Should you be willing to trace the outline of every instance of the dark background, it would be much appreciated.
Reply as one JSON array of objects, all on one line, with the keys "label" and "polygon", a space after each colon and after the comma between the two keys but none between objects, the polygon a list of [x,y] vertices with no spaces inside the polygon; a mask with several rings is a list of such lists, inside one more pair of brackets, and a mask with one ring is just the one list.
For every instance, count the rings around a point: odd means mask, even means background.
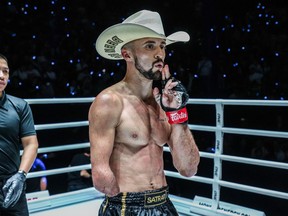
[{"label": "dark background", "polygon": [[[240,1],[208,0],[149,1],[70,0],[41,1],[31,0],[14,1],[0,0],[1,23],[0,28],[0,52],[8,58],[11,71],[7,93],[24,98],[94,97],[104,88],[122,79],[125,72],[124,61],[105,60],[97,54],[94,46],[97,36],[106,28],[114,24],[122,22],[124,18],[141,9],[157,10],[161,15],[166,35],[182,29],[191,35],[191,42],[175,44],[167,47],[167,61],[174,76],[183,82],[192,98],[258,99],[265,100],[288,100],[287,35],[287,9],[285,0],[244,0]],[[276,139],[250,136],[232,135],[225,135],[224,153],[234,155],[284,162],[288,162],[288,146],[287,139]],[[236,127],[287,131],[287,107],[279,107],[261,108],[257,107],[225,108],[225,127]],[[271,169],[223,162],[224,180],[287,191],[288,173],[282,170],[276,171]],[[268,216],[287,215],[287,200],[274,199],[261,195],[221,188],[221,200],[227,202],[261,210]],[[90,104],[73,104],[69,105],[32,106],[36,124],[87,120],[87,115]],[[81,142],[88,142],[88,127],[38,131],[40,147],[44,147]],[[171,193],[190,198],[197,196],[211,197],[211,186],[188,181],[179,182],[168,177]],[[189,105],[189,123],[215,125],[214,108]],[[67,152],[59,152],[41,156],[49,169],[67,166],[76,150]],[[215,138],[213,133],[194,131],[194,135],[200,150],[206,152],[213,152]],[[50,195],[66,191],[66,174],[48,177]],[[198,175],[212,177],[213,160],[201,158]],[[206,56],[212,64],[212,69],[208,77],[202,77],[197,64]],[[165,153],[165,168],[173,170],[170,155]]]},{"label": "dark background", "polygon": [[[159,11],[162,17],[164,27],[167,35],[179,30],[187,31],[192,39],[186,44],[180,43],[168,46],[166,59],[175,75],[187,85],[191,97],[228,98],[274,99],[279,100],[287,99],[288,94],[287,43],[287,8],[284,0],[276,0],[272,1],[262,0],[226,1],[204,0],[154,1],[108,1],[110,0],[86,1],[37,1],[33,0],[15,1],[1,0],[0,5],[0,11],[3,18],[1,23],[0,46],[0,51],[8,57],[12,73],[9,91],[26,98],[45,97],[71,97],[94,96],[104,88],[121,79],[124,74],[124,61],[112,61],[101,58],[96,52],[94,47],[97,36],[106,28],[114,24],[122,22],[124,18],[141,9],[147,9]],[[197,65],[204,55],[211,60],[213,67],[208,81],[201,78]],[[28,73],[26,77],[19,75],[19,71]],[[188,80],[192,81],[192,85],[188,86]]]}]

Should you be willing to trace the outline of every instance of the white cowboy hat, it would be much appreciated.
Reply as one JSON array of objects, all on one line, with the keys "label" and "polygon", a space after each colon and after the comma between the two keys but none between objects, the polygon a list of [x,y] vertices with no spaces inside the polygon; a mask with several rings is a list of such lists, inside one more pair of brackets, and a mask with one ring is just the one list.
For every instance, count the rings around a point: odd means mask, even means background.
[{"label": "white cowboy hat", "polygon": [[142,10],[130,16],[121,23],[112,26],[103,31],[99,36],[96,41],[96,49],[99,54],[103,57],[108,59],[115,60],[123,59],[121,53],[121,49],[125,44],[134,40],[148,37],[157,38],[161,38],[166,40],[166,45],[168,45],[177,42],[186,42],[190,40],[190,36],[185,31],[179,31],[172,34],[166,37],[164,31],[160,15],[156,12],[146,10]]}]

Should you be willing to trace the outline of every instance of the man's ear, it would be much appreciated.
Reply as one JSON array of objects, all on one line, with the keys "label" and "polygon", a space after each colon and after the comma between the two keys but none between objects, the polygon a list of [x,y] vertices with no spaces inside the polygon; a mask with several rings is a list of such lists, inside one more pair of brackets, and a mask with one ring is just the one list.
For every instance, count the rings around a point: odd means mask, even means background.
[{"label": "man's ear", "polygon": [[126,49],[122,49],[121,52],[122,57],[123,55],[124,60],[129,61],[131,59],[129,51]]}]

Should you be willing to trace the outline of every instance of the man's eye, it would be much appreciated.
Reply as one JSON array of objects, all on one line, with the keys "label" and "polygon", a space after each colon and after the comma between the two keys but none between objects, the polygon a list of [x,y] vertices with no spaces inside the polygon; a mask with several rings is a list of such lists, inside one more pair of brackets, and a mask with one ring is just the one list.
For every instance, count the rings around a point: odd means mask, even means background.
[{"label": "man's eye", "polygon": [[2,70],[0,67],[0,69],[2,72],[2,73],[6,75],[9,74],[9,69],[2,68]]},{"label": "man's eye", "polygon": [[152,44],[148,44],[146,47],[149,49],[153,49],[154,47],[154,45]]}]

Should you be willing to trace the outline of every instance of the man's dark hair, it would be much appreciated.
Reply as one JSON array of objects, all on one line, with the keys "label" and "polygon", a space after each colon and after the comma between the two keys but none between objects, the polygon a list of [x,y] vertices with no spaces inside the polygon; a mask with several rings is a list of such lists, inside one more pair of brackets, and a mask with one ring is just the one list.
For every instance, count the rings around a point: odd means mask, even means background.
[{"label": "man's dark hair", "polygon": [[0,59],[4,59],[8,64],[8,59],[7,59],[5,55],[4,57],[4,55],[0,53]]}]

